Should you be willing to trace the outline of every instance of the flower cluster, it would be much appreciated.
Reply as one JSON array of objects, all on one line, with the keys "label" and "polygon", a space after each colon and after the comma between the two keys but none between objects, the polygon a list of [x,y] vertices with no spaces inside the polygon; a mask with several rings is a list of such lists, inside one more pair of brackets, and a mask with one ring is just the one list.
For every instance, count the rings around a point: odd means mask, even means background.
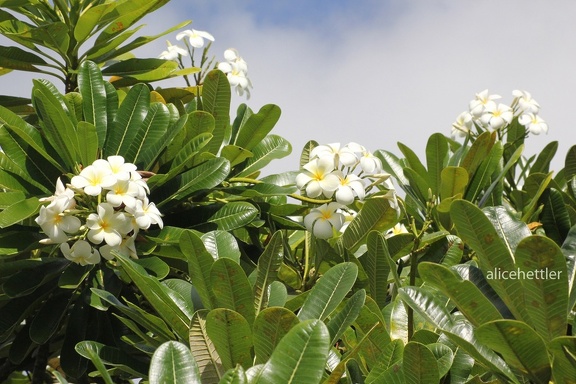
[{"label": "flower cluster", "polygon": [[513,93],[514,98],[510,106],[502,103],[497,103],[501,96],[493,94],[489,94],[488,89],[476,94],[474,99],[469,102],[469,110],[461,113],[452,126],[452,137],[464,137],[471,133],[473,127],[480,129],[502,130],[512,123],[514,118],[518,118],[518,123],[524,126],[528,132],[537,135],[548,130],[548,125],[538,114],[540,107],[538,103],[533,99],[530,93],[526,91],[514,90]]},{"label": "flower cluster", "polygon": [[41,207],[36,222],[48,237],[42,242],[60,244],[60,250],[67,259],[82,265],[99,263],[102,257],[108,260],[112,258],[111,250],[115,250],[128,256],[137,257],[134,242],[139,231],[148,229],[153,224],[163,227],[161,215],[154,203],[149,202],[148,197],[149,190],[145,181],[137,171],[134,164],[125,162],[123,156],[111,156],[106,159],[98,159],[74,176],[66,187],[58,178],[55,195],[40,200],[50,203]]},{"label": "flower cluster", "polygon": [[234,88],[237,94],[242,97],[245,92],[248,100],[250,97],[250,89],[252,85],[250,80],[247,76],[248,72],[248,67],[246,62],[241,57],[236,49],[231,48],[224,51],[224,57],[226,61],[218,64],[217,68],[226,74],[232,88]]},{"label": "flower cluster", "polygon": [[305,191],[306,196],[313,199],[320,198],[334,199],[335,201],[311,209],[310,213],[304,218],[304,223],[308,230],[314,233],[316,237],[326,239],[332,237],[334,231],[341,231],[353,217],[354,211],[349,207],[356,199],[363,200],[366,196],[367,191],[376,185],[387,180],[390,175],[382,173],[382,165],[380,159],[376,157],[362,145],[355,143],[349,143],[343,146],[339,143],[315,146],[310,153],[310,161],[303,166],[303,171],[296,176],[296,184],[299,189]]}]

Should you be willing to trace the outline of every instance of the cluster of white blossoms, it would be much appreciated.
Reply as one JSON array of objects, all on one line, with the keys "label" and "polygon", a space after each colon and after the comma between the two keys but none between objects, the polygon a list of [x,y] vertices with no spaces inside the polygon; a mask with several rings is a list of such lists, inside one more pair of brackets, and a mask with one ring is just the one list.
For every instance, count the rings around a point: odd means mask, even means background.
[{"label": "cluster of white blossoms", "polygon": [[[188,38],[188,42],[191,47],[196,48],[203,48],[205,44],[205,40],[214,41],[214,37],[208,32],[191,29],[192,30],[186,30],[181,32],[176,35],[176,39],[180,41],[183,39]],[[163,51],[158,57],[165,60],[177,61],[180,57],[184,56],[188,56],[188,51],[180,46],[171,44],[168,40],[167,43],[167,50]]]},{"label": "cluster of white blossoms", "polygon": [[226,74],[229,82],[231,86],[239,96],[243,96],[245,92],[248,100],[250,97],[250,89],[252,86],[250,79],[248,77],[248,67],[246,61],[241,57],[236,49],[231,48],[224,51],[224,57],[226,61],[218,64],[217,68]]},{"label": "cluster of white blossoms", "polygon": [[540,107],[538,103],[533,99],[530,93],[526,91],[514,90],[513,93],[514,98],[510,106],[502,103],[497,103],[501,96],[493,94],[489,94],[488,89],[476,94],[475,98],[469,102],[469,110],[461,113],[452,126],[452,137],[463,137],[468,135],[475,126],[481,129],[501,130],[511,124],[514,118],[518,117],[518,123],[524,126],[528,132],[537,135],[548,132],[548,125],[538,114]]},{"label": "cluster of white blossoms", "polygon": [[296,184],[299,189],[305,191],[306,196],[312,198],[323,198],[334,199],[335,201],[311,209],[304,219],[304,226],[318,238],[326,239],[333,236],[334,231],[341,231],[354,215],[354,211],[345,207],[351,204],[357,199],[363,200],[368,190],[378,184],[386,181],[390,175],[382,172],[382,162],[363,146],[356,143],[349,143],[343,146],[339,143],[315,146],[310,153],[310,162],[303,166],[303,171],[296,176]]},{"label": "cluster of white blossoms", "polygon": [[50,203],[41,207],[36,222],[48,237],[43,243],[60,244],[60,249],[65,258],[81,265],[96,264],[103,258],[109,260],[113,258],[111,251],[115,250],[124,255],[137,258],[134,241],[139,231],[148,229],[152,225],[164,226],[161,215],[154,203],[149,202],[148,197],[149,190],[146,182],[138,172],[134,164],[125,162],[123,156],[111,156],[106,159],[99,159],[83,169],[78,175],[74,176],[66,187],[58,178],[55,195],[40,200]]}]

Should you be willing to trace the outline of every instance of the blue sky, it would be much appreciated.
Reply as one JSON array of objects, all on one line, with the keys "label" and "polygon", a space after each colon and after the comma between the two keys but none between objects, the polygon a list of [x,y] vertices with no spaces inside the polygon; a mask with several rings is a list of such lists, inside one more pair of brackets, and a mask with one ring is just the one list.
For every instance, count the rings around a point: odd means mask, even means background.
[{"label": "blue sky", "polygon": [[[173,0],[145,21],[142,34],[152,35],[185,20],[192,20],[191,28],[208,31],[216,37],[211,53],[220,61],[225,48],[236,47],[248,63],[254,87],[250,101],[234,96],[233,113],[238,103],[245,102],[255,111],[269,102],[279,105],[283,112],[275,132],[293,143],[293,154],[290,158],[276,162],[269,172],[287,171],[298,168],[298,157],[303,144],[311,138],[323,143],[356,141],[372,150],[383,149],[398,153],[396,142],[405,143],[423,157],[427,138],[434,132],[450,133],[451,124],[477,92],[487,89],[502,96],[502,102],[511,103],[513,89],[529,90],[542,107],[540,115],[550,124],[549,134],[532,138],[528,141],[527,154],[535,153],[553,139],[560,142],[557,164],[558,169],[567,150],[576,140],[573,128],[573,111],[576,104],[576,24],[573,20],[576,10],[576,2],[569,0],[482,0],[307,0],[280,1],[260,0]],[[176,44],[175,33],[153,43],[139,55],[156,56],[166,47],[166,39]],[[0,86],[28,89],[20,78],[9,75],[0,79]]]}]

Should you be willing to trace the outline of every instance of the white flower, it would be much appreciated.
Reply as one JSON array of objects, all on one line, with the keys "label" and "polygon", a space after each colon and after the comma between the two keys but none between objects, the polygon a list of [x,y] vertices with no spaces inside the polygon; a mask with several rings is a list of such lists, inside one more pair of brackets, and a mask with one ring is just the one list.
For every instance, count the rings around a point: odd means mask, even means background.
[{"label": "white flower", "polygon": [[131,163],[126,163],[122,156],[117,155],[115,156],[111,156],[107,157],[107,161],[111,172],[118,180],[128,180],[132,178],[132,173],[135,173],[137,166]]},{"label": "white flower", "polygon": [[110,203],[113,207],[117,207],[123,204],[127,207],[134,207],[136,204],[136,199],[139,195],[139,187],[135,183],[128,180],[118,180],[116,184],[110,189],[106,195],[106,202]]},{"label": "white flower", "polygon": [[452,137],[464,137],[468,135],[473,126],[473,119],[470,113],[465,111],[460,114],[452,125]]},{"label": "white flower", "polygon": [[351,167],[357,164],[358,160],[357,156],[352,149],[347,146],[341,147],[340,143],[332,143],[325,145],[320,145],[312,149],[310,153],[311,158],[317,157],[320,158],[324,157],[328,157],[332,158],[336,168],[340,163],[346,166]]},{"label": "white flower", "polygon": [[397,223],[394,227],[390,229],[389,234],[394,235],[409,233],[405,225],[401,223]]},{"label": "white flower", "polygon": [[543,132],[546,133],[548,132],[548,126],[546,122],[541,118],[537,115],[533,113],[527,113],[520,116],[518,120],[519,123],[524,126],[533,134],[538,135]]},{"label": "white flower", "polygon": [[339,184],[337,188],[335,193],[335,197],[337,202],[344,205],[348,205],[352,203],[356,196],[361,200],[363,200],[365,196],[365,191],[363,182],[361,178],[354,174],[350,174],[344,175],[342,172],[338,171],[334,173],[339,177]]},{"label": "white flower", "polygon": [[123,212],[115,212],[113,206],[108,203],[100,203],[97,208],[97,214],[93,213],[89,215],[86,221],[86,225],[89,230],[87,236],[90,241],[95,244],[99,244],[104,241],[111,246],[117,246],[121,244],[123,235],[125,235],[133,229],[131,221],[127,214]]},{"label": "white flower", "polygon": [[52,242],[58,243],[62,243],[68,240],[68,235],[77,232],[81,226],[81,222],[77,217],[65,214],[64,212],[70,204],[70,199],[64,195],[60,195],[47,206],[43,206],[40,208],[39,215],[35,220]]},{"label": "white flower", "polygon": [[68,243],[62,243],[60,248],[65,258],[71,261],[79,264],[83,266],[92,264],[96,264],[100,262],[101,258],[99,252],[93,248],[87,241],[83,240],[78,240],[70,247]]},{"label": "white flower", "polygon": [[319,207],[311,209],[310,213],[304,217],[304,224],[308,230],[314,234],[317,238],[324,239],[332,238],[334,231],[339,231],[345,222],[345,218],[342,213],[336,212],[341,206],[340,204],[333,202],[328,204],[324,204]]},{"label": "white flower", "polygon": [[203,31],[196,30],[192,29],[193,30],[186,30],[181,32],[176,35],[176,40],[181,40],[186,37],[188,38],[191,46],[195,48],[202,48],[204,45],[204,39],[209,40],[213,42],[215,39],[210,33]]},{"label": "white flower", "polygon": [[327,197],[331,197],[339,184],[339,177],[331,172],[334,170],[334,164],[332,158],[319,158],[321,159],[316,159],[303,166],[305,172],[298,174],[296,178],[296,185],[301,189],[305,187],[307,196],[313,198],[317,197],[323,194]]},{"label": "white flower", "polygon": [[515,90],[513,92],[514,99],[511,106],[518,106],[520,112],[531,113],[535,114],[539,112],[540,106],[532,97],[530,93],[526,91]]},{"label": "white flower", "polygon": [[154,203],[150,203],[146,197],[142,200],[136,200],[135,207],[126,207],[126,211],[127,211],[133,215],[138,228],[143,229],[147,229],[153,224],[157,224],[161,229],[163,226],[163,222],[161,218],[161,214],[157,208]]},{"label": "white flower", "polygon": [[360,159],[360,165],[363,171],[368,174],[373,174],[380,173],[382,169],[382,164],[380,159],[374,156],[371,152],[364,150]]},{"label": "white flower", "polygon": [[102,257],[107,260],[111,260],[114,257],[110,251],[114,250],[123,255],[136,259],[138,258],[135,246],[135,241],[136,235],[124,237],[120,245],[114,247],[107,244],[101,246],[99,250]]},{"label": "white flower", "polygon": [[236,49],[231,48],[224,51],[224,56],[227,61],[218,64],[217,68],[226,74],[231,87],[235,89],[236,93],[242,97],[245,91],[249,100],[250,96],[250,89],[252,86],[250,79],[248,77],[248,68],[247,64],[240,56]]},{"label": "white flower", "polygon": [[224,51],[224,57],[229,63],[233,63],[237,65],[239,71],[243,71],[246,75],[248,72],[248,67],[246,61],[240,56],[238,51],[234,48],[230,48]]},{"label": "white flower", "polygon": [[108,161],[102,159],[98,159],[81,171],[79,175],[75,176],[71,179],[71,185],[75,188],[84,191],[87,195],[94,196],[98,196],[102,191],[102,189],[108,189],[116,183],[117,179],[112,173],[110,165]]},{"label": "white flower", "polygon": [[172,45],[168,40],[167,43],[167,50],[163,51],[159,56],[160,59],[176,61],[180,56],[187,56],[188,52],[184,49],[177,45]]},{"label": "white flower", "polygon": [[498,95],[489,95],[487,89],[475,95],[475,100],[470,101],[469,106],[470,112],[473,116],[477,118],[484,114],[486,107],[491,106],[495,106],[496,104],[494,100],[500,99],[502,97]]},{"label": "white flower", "polygon": [[495,130],[502,128],[511,123],[513,116],[513,109],[506,105],[501,103],[497,105],[495,103],[493,104],[487,105],[484,112],[480,118],[480,120],[484,125],[489,127]]}]

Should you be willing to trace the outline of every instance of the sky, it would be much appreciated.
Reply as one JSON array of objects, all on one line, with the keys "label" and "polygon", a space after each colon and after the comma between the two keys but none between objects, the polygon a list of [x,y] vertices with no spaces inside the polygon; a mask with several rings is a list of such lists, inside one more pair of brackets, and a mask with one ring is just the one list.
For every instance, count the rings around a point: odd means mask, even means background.
[{"label": "sky", "polygon": [[[576,2],[569,0],[302,0],[173,0],[144,21],[143,34],[152,35],[185,20],[192,20],[191,28],[210,32],[216,38],[210,52],[219,60],[223,60],[223,50],[235,47],[249,65],[249,76],[254,86],[250,100],[233,95],[232,119],[237,105],[245,101],[255,112],[268,103],[279,105],[283,113],[273,133],[290,140],[294,153],[286,159],[274,161],[264,173],[276,173],[298,169],[300,150],[309,139],[327,143],[355,141],[372,151],[383,149],[399,154],[397,141],[407,145],[423,158],[427,138],[436,131],[450,135],[452,123],[476,93],[485,89],[502,96],[502,102],[510,104],[514,89],[528,90],[541,106],[540,116],[549,124],[549,134],[531,137],[527,142],[526,155],[534,154],[551,141],[559,141],[560,147],[553,167],[559,171],[567,151],[576,140],[572,120],[576,102],[576,24],[573,19],[576,14]],[[175,33],[159,39],[137,53],[141,56],[155,57],[165,48],[167,39],[176,44]],[[0,87],[28,89],[19,78],[8,75],[0,78]]]}]

